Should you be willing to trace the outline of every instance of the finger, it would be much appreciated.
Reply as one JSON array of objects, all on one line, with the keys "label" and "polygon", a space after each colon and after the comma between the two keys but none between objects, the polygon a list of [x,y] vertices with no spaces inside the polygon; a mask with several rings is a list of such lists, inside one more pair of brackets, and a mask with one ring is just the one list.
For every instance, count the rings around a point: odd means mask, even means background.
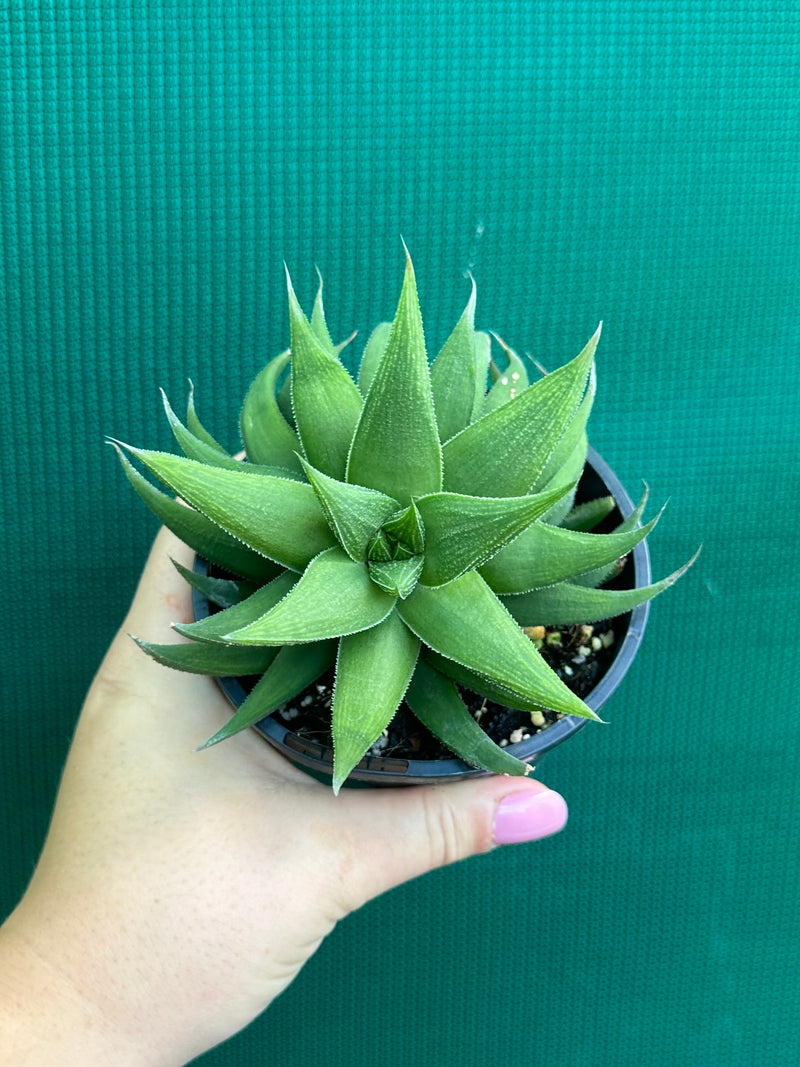
[{"label": "finger", "polygon": [[352,895],[348,905],[356,906],[386,890],[426,872],[503,845],[537,840],[560,831],[566,824],[568,814],[565,799],[539,781],[496,776],[448,785],[363,791],[343,791],[334,802],[339,809],[338,817],[347,827],[344,889]]}]

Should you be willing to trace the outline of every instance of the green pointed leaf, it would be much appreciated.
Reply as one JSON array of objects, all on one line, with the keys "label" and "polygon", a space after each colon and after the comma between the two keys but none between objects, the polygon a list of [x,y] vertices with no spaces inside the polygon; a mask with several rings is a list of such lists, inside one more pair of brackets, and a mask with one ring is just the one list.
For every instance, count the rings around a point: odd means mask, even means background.
[{"label": "green pointed leaf", "polygon": [[433,650],[510,690],[556,711],[592,718],[598,718],[551,670],[488,586],[476,572],[471,571],[447,585],[435,589],[419,584],[407,599],[397,603],[396,610],[412,631]]},{"label": "green pointed leaf", "polygon": [[588,623],[614,617],[627,612],[648,601],[674,584],[686,571],[696,559],[696,555],[690,561],[665,579],[647,586],[626,590],[595,589],[569,583],[562,583],[515,596],[504,597],[504,602],[515,619],[522,625],[570,625],[576,623]]},{"label": "green pointed leaf", "polygon": [[240,417],[240,430],[247,457],[253,463],[272,465],[300,472],[300,466],[297,454],[301,449],[299,439],[282,412],[276,396],[277,381],[290,360],[289,352],[284,352],[270,360],[253,381],[246,395]]},{"label": "green pointed leaf", "polygon": [[226,608],[242,601],[255,592],[256,586],[251,583],[202,574],[183,566],[172,558],[172,563],[185,580],[204,597],[212,603],[222,608]]},{"label": "green pointed leaf", "polygon": [[511,400],[529,386],[529,377],[524,363],[521,359],[496,333],[491,334],[505,352],[507,366],[502,372],[492,363],[492,376],[495,382],[485,397],[483,407],[484,414],[492,411]]},{"label": "green pointed leaf", "polygon": [[291,399],[291,374],[288,374],[283,383],[277,392],[277,400],[278,406],[285,419],[290,427],[296,430],[294,415]]},{"label": "green pointed leaf", "polygon": [[564,529],[582,532],[590,532],[612,512],[615,506],[614,496],[606,495],[583,503],[573,508],[560,525]]},{"label": "green pointed leaf", "polygon": [[574,416],[581,400],[599,334],[595,334],[583,351],[574,360],[538,381],[511,400],[474,423],[443,446],[445,476],[444,485],[447,490],[475,495],[510,496],[526,494],[539,477]]},{"label": "green pointed leaf", "polygon": [[196,437],[182,424],[171,407],[164,391],[162,390],[162,397],[167,417],[174,435],[185,456],[213,467],[234,470],[246,469],[250,473],[265,474],[298,480],[298,471],[249,463],[245,467],[242,460],[234,457]]},{"label": "green pointed leaf", "polygon": [[299,480],[298,471],[272,466],[268,466],[251,463],[244,464],[242,460],[233,457],[191,434],[180,421],[171,407],[167,398],[162,389],[162,396],[166,413],[176,440],[187,458],[193,459],[209,466],[232,470],[246,469],[249,473],[262,474]]},{"label": "green pointed leaf", "polygon": [[[643,493],[640,499],[631,513],[617,526],[613,532],[618,533],[628,532],[635,529],[639,526],[649,498],[649,487],[645,484]],[[659,513],[659,518],[666,507],[666,503]]]},{"label": "green pointed leaf", "polygon": [[173,669],[199,674],[221,677],[237,677],[263,674],[277,654],[275,648],[246,648],[197,643],[167,644],[155,644],[133,637],[139,647],[159,663]]},{"label": "green pointed leaf", "polygon": [[491,359],[491,339],[488,333],[481,331],[476,331],[473,338],[474,344],[474,357],[476,369],[475,388],[475,394],[470,423],[477,421],[484,413],[483,408],[487,385],[487,381]]},{"label": "green pointed leaf", "polygon": [[335,355],[336,350],[328,329],[325,317],[323,302],[323,279],[321,273],[317,270],[319,284],[312,311],[310,322],[312,332],[321,345],[331,356]]},{"label": "green pointed leaf", "polygon": [[[431,385],[440,440],[445,442],[472,422],[477,384],[478,364],[476,357],[474,315],[476,299],[476,287],[473,279],[471,296],[459,321],[430,367]],[[485,383],[485,368],[481,387]]]},{"label": "green pointed leaf", "polygon": [[382,532],[403,551],[395,551],[392,558],[403,558],[408,556],[421,554],[425,547],[425,538],[424,529],[419,512],[413,501],[408,507],[391,519],[383,523]]},{"label": "green pointed leaf", "polygon": [[329,525],[344,549],[353,560],[360,562],[365,559],[368,545],[384,521],[399,509],[397,501],[375,490],[339,481],[329,477],[303,461],[303,467],[310,484],[316,493]]},{"label": "green pointed leaf", "polygon": [[197,414],[194,402],[194,386],[190,379],[189,384],[190,385],[187,407],[186,426],[189,431],[197,438],[214,448],[221,453],[225,455],[229,454],[204,427]]},{"label": "green pointed leaf", "polygon": [[228,644],[226,635],[232,630],[238,629],[259,619],[283,600],[299,581],[298,575],[292,572],[285,571],[279,577],[258,589],[247,598],[220,611],[210,614],[204,618],[191,623],[173,623],[173,629],[180,634],[193,640],[221,644]]},{"label": "green pointed leaf", "polygon": [[[618,560],[583,573],[571,579],[575,584],[596,588],[611,580],[619,571],[619,565],[623,560]],[[650,492],[645,486],[645,491],[641,499],[633,511],[612,532],[616,534],[628,533],[639,528],[640,522]],[[658,514],[654,521],[658,521],[665,510],[666,504]]]},{"label": "green pointed leaf", "polygon": [[353,633],[373,627],[386,617],[395,603],[395,598],[382,591],[370,579],[366,565],[352,561],[341,548],[336,547],[323,552],[311,561],[296,586],[275,608],[253,623],[226,635],[226,640],[239,644],[289,644],[309,642]]},{"label": "green pointed leaf", "polygon": [[525,775],[531,772],[530,767],[493,742],[475,720],[451,681],[445,678],[424,661],[419,660],[406,696],[406,701],[419,721],[459,757],[472,766],[497,774]]},{"label": "green pointed leaf", "polygon": [[213,466],[235,466],[239,463],[225,452],[195,436],[182,424],[172,408],[164,390],[160,389],[162,400],[168,420],[174,436],[179,446],[186,456]]},{"label": "green pointed leaf", "polygon": [[256,551],[293,570],[302,570],[313,556],[336,543],[312,486],[289,479],[252,473],[246,469],[230,470],[209,467],[192,460],[160,452],[139,449],[123,444],[124,448],[136,457],[177,494],[218,525]]},{"label": "green pointed leaf", "polygon": [[415,496],[440,490],[442,477],[441,456],[422,327],[413,270],[408,258],[403,287],[386,352],[377,368],[356,429],[349,457],[346,481],[381,490],[407,506]]},{"label": "green pointed leaf", "polygon": [[561,524],[573,507],[578,484],[585,466],[588,449],[588,440],[584,432],[579,442],[567,462],[561,466],[554,476],[542,485],[543,478],[538,478],[533,491],[544,491],[558,484],[573,483],[574,489],[565,496],[542,517],[542,521],[556,526]]},{"label": "green pointed leaf", "polygon": [[381,623],[364,632],[342,637],[338,654],[332,716],[332,729],[334,748],[333,788],[336,794],[344,781],[389,723],[402,700],[417,661],[420,641],[406,627],[395,612],[391,612]]},{"label": "green pointed leaf", "polygon": [[116,443],[112,442],[128,480],[144,502],[164,526],[171,530],[181,541],[208,560],[237,575],[258,582],[273,576],[276,572],[276,564],[258,554],[222,529],[210,519],[159,490],[136,470]]},{"label": "green pointed leaf", "polygon": [[426,532],[425,560],[420,581],[429,586],[442,585],[483,564],[549,509],[571,487],[565,486],[553,491],[532,496],[501,498],[467,496],[453,493],[440,493],[418,499],[417,504]]},{"label": "green pointed leaf", "polygon": [[370,579],[386,592],[396,597],[404,599],[409,595],[416,585],[422,572],[423,556],[414,556],[398,560],[391,560],[387,562],[372,560],[368,563]]},{"label": "green pointed leaf", "polygon": [[287,273],[291,337],[291,395],[295,420],[306,457],[313,466],[333,478],[344,479],[348,453],[363,402],[357,386],[337,357],[320,342],[299,306]]},{"label": "green pointed leaf", "polygon": [[573,476],[564,477],[578,465],[581,471],[585,463],[588,444],[586,432],[586,428],[593,405],[597,385],[596,366],[592,363],[585,394],[572,421],[561,438],[536,482],[534,488],[538,489],[545,488],[548,483],[555,480],[562,484]]},{"label": "green pointed leaf", "polygon": [[481,568],[482,575],[497,595],[517,594],[562,582],[594,569],[614,563],[647,537],[657,523],[657,517],[644,527],[626,533],[594,534],[562,529],[543,523],[535,523]]},{"label": "green pointed leaf", "polygon": [[245,729],[253,726],[294,697],[323,674],[334,663],[337,642],[333,641],[324,641],[312,644],[280,648],[266,672],[229,721],[199,748],[204,749],[216,744]]},{"label": "green pointed leaf", "polygon": [[381,562],[390,562],[393,558],[392,551],[394,546],[394,542],[390,541],[386,534],[383,530],[379,530],[369,543],[367,551],[367,556],[370,561]]},{"label": "green pointed leaf", "polygon": [[374,329],[367,342],[361,360],[358,377],[358,387],[364,397],[369,391],[377,369],[386,351],[391,333],[393,323],[387,322],[382,322]]},{"label": "green pointed leaf", "polygon": [[476,694],[500,705],[530,712],[547,710],[541,702],[527,699],[490,681],[486,678],[428,649],[425,653],[425,659],[434,669],[460,686]]}]

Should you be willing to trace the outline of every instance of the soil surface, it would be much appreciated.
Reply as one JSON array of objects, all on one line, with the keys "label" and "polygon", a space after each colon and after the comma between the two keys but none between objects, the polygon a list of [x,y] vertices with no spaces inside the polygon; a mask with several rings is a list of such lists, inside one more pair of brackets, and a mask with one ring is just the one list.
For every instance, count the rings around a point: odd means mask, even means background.
[{"label": "soil surface", "polygon": [[[526,631],[548,664],[572,691],[582,698],[596,685],[608,668],[616,652],[613,620],[593,625],[577,625],[560,628],[533,627]],[[330,723],[333,680],[333,668],[274,713],[273,717],[299,736],[327,748],[332,746]],[[476,719],[490,738],[503,747],[527,739],[561,717],[555,712],[533,713],[502,706],[464,689],[460,689],[461,694]],[[418,721],[404,701],[386,730],[369,751],[369,755],[419,760],[452,758],[453,754]]]}]

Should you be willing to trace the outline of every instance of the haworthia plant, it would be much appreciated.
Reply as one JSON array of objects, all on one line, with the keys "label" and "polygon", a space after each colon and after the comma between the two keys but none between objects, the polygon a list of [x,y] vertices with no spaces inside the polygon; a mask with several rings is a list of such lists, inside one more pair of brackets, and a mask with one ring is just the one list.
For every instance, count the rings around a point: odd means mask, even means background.
[{"label": "haworthia plant", "polygon": [[[231,457],[200,422],[191,391],[185,424],[163,399],[182,457],[114,442],[129,481],[162,522],[230,576],[204,581],[185,575],[222,609],[202,622],[176,627],[191,643],[172,646],[138,642],[145,652],[172,668],[207,674],[249,673],[261,676],[244,705],[206,744],[214,744],[257,722],[336,664],[332,719],[335,792],[385,729],[402,702],[453,751],[473,765],[495,773],[525,774],[528,766],[487,738],[474,720],[455,682],[491,699],[507,694],[510,705],[598,718],[549,668],[521,626],[580,623],[625,612],[669,586],[681,572],[638,591],[599,588],[655,524],[640,525],[641,510],[610,533],[591,532],[614,504],[606,498],[573,508],[575,488],[586,458],[586,423],[594,396],[597,332],[574,359],[531,383],[527,364],[500,340],[502,370],[490,356],[491,337],[474,329],[476,289],[442,350],[429,365],[412,263],[409,257],[394,322],[381,324],[370,334],[356,383],[349,374],[327,329],[320,291],[308,320],[288,282],[291,349],[273,358],[251,383],[239,418],[246,459]],[[136,459],[184,503],[152,485],[127,458]]]}]

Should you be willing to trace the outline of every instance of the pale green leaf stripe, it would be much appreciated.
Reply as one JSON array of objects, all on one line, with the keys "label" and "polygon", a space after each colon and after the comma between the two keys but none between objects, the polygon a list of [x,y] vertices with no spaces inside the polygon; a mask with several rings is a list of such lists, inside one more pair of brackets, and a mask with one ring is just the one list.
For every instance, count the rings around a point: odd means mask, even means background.
[{"label": "pale green leaf stripe", "polygon": [[444,469],[444,488],[450,491],[490,496],[512,496],[526,494],[536,482],[574,416],[581,400],[594,355],[598,337],[597,332],[581,353],[569,363],[536,382],[502,406],[490,412],[443,445]]},{"label": "pale green leaf stripe", "polygon": [[193,640],[223,644],[227,644],[226,636],[231,630],[238,629],[251,623],[262,617],[279,603],[292,590],[299,580],[298,574],[287,571],[273,581],[258,589],[247,598],[221,611],[209,615],[205,618],[191,623],[174,623],[173,630]]},{"label": "pale green leaf stripe", "polygon": [[201,574],[183,566],[173,559],[173,564],[185,580],[204,597],[212,603],[222,608],[227,608],[242,601],[255,592],[255,585],[248,582],[227,579]]},{"label": "pale green leaf stripe", "polygon": [[654,519],[644,527],[625,533],[593,534],[561,529],[544,523],[536,523],[523,532],[516,540],[504,548],[481,568],[481,574],[495,592],[502,595],[522,593],[561,582],[599,567],[613,563],[626,554],[651,532],[658,519]]},{"label": "pale green leaf stripe", "polygon": [[281,411],[276,395],[277,380],[289,361],[289,352],[284,352],[273,358],[254,379],[246,395],[240,417],[240,430],[247,457],[251,462],[278,466],[299,472],[301,468],[296,454],[301,450],[299,439]]},{"label": "pale green leaf stripe", "polygon": [[403,286],[387,349],[377,368],[356,429],[349,457],[346,481],[380,490],[406,506],[416,496],[442,489],[442,458],[435,416],[422,325],[413,270],[408,258]]},{"label": "pale green leaf stripe", "polygon": [[179,539],[208,560],[239,576],[258,582],[275,575],[276,565],[243,544],[205,516],[183,504],[159,490],[134,468],[120,447],[114,445],[125,473],[132,486],[161,523],[173,532]]},{"label": "pale green leaf stripe", "polygon": [[172,669],[220,677],[235,677],[262,674],[269,666],[276,654],[275,648],[245,648],[206,644],[154,644],[135,637],[133,641],[157,662]]},{"label": "pale green leaf stripe", "polygon": [[298,303],[287,274],[291,339],[291,396],[295,420],[306,458],[315,467],[331,477],[344,479],[348,453],[363,402],[357,386],[337,357],[327,350],[314,333]]},{"label": "pale green leaf stripe", "polygon": [[420,498],[416,502],[426,533],[426,548],[421,580],[425,585],[438,586],[453,580],[468,570],[477,568],[549,509],[571,487],[565,486],[550,492],[532,496],[502,498],[476,497],[450,493],[441,493]]},{"label": "pale green leaf stripe", "polygon": [[295,644],[350,634],[375,626],[389,614],[396,599],[382,591],[370,580],[366,564],[353,562],[342,549],[337,547],[323,552],[310,563],[295,587],[277,606],[255,622],[226,635],[226,640],[239,644]]},{"label": "pale green leaf stripe", "polygon": [[446,441],[470,424],[475,403],[476,381],[478,370],[475,345],[474,318],[476,299],[476,286],[473,278],[471,296],[461,317],[430,367],[431,386],[440,441]]},{"label": "pale green leaf stripe", "polygon": [[205,428],[198,417],[194,402],[194,386],[190,379],[189,384],[189,393],[187,405],[186,427],[195,437],[203,441],[225,455],[229,455],[227,452]]},{"label": "pale green leaf stripe", "polygon": [[595,714],[561,682],[540,657],[535,648],[477,572],[471,571],[448,585],[433,589],[420,584],[405,601],[398,602],[396,609],[406,623],[430,648],[526,698],[560,712],[596,718]]},{"label": "pale green leaf stripe", "polygon": [[686,564],[665,579],[647,586],[629,590],[594,589],[569,583],[562,583],[515,596],[504,597],[504,602],[515,619],[522,625],[570,625],[574,623],[588,623],[614,617],[627,612],[644,603],[674,584],[695,560],[696,556]]},{"label": "pale green leaf stripe", "polygon": [[165,453],[124,446],[172,490],[218,525],[256,551],[293,570],[302,570],[313,557],[334,544],[335,540],[311,486],[286,478],[251,473],[245,469],[235,471],[209,467],[195,461]]},{"label": "pale green leaf stripe", "polygon": [[459,695],[453,683],[434,670],[425,661],[419,660],[405,700],[419,721],[459,757],[471,765],[493,773],[522,776],[530,772],[530,767],[493,742],[480,727]]},{"label": "pale green leaf stripe", "polygon": [[288,646],[280,649],[264,675],[228,722],[199,748],[207,748],[228,738],[238,732],[254,725],[298,694],[327,670],[334,661],[337,643],[331,640],[300,646]]},{"label": "pale green leaf stripe", "polygon": [[329,525],[350,557],[359,562],[365,559],[368,544],[383,522],[400,508],[398,502],[376,490],[350,484],[331,478],[302,460],[307,478],[316,493]]},{"label": "pale green leaf stripe", "polygon": [[419,640],[403,623],[395,612],[391,612],[380,624],[364,632],[342,637],[339,645],[332,715],[334,754],[333,788],[336,793],[348,775],[387,726],[402,700],[415,666],[419,650]]},{"label": "pale green leaf stripe", "polygon": [[500,705],[531,712],[547,710],[541,702],[528,700],[520,695],[500,686],[456,663],[428,649],[425,654],[426,661],[440,673],[467,689]]},{"label": "pale green leaf stripe", "polygon": [[392,323],[384,322],[378,324],[372,332],[365,347],[360,364],[358,376],[358,386],[361,393],[366,396],[370,388],[378,366],[385,354],[392,328]]}]

